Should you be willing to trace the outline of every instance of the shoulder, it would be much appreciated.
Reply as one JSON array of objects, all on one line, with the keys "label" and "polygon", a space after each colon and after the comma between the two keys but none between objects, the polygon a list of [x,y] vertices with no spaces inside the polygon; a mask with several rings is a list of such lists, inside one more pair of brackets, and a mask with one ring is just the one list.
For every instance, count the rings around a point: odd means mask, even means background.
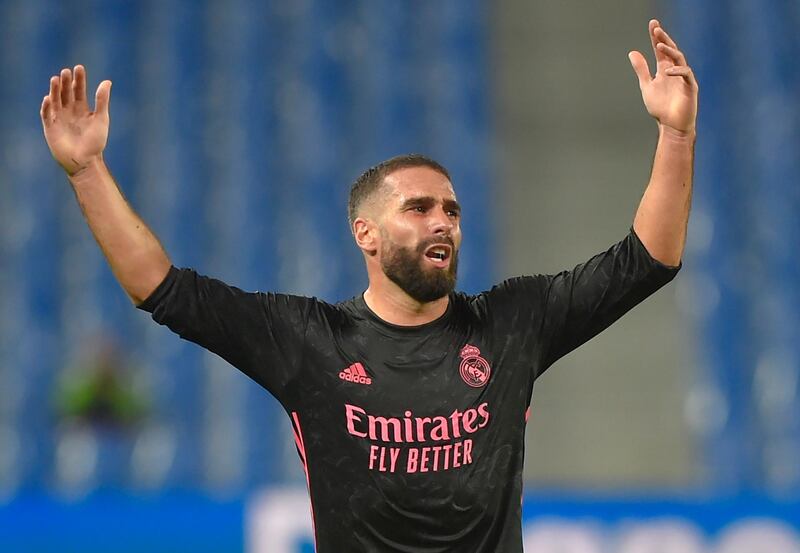
[{"label": "shoulder", "polygon": [[491,319],[497,322],[504,317],[514,317],[521,311],[534,310],[544,302],[547,296],[549,279],[546,275],[526,275],[509,278],[496,284],[489,289],[473,295],[461,293],[455,295],[457,307],[462,314],[468,314],[479,319]]},{"label": "shoulder", "polygon": [[540,294],[546,290],[551,277],[547,275],[540,275],[529,275],[517,276],[506,279],[495,285],[489,289],[473,296],[467,296],[470,302],[476,305],[517,301],[521,298]]},{"label": "shoulder", "polygon": [[324,325],[333,328],[347,326],[353,323],[354,319],[360,318],[359,310],[354,298],[334,303],[329,302],[315,297],[304,298],[307,303],[310,322]]},{"label": "shoulder", "polygon": [[459,291],[453,295],[455,308],[462,313],[470,313],[479,317],[485,316],[492,312],[501,311],[512,308],[523,300],[539,296],[546,287],[546,278],[540,274],[532,276],[518,276],[504,280],[496,284],[489,289],[476,294],[467,294]]}]

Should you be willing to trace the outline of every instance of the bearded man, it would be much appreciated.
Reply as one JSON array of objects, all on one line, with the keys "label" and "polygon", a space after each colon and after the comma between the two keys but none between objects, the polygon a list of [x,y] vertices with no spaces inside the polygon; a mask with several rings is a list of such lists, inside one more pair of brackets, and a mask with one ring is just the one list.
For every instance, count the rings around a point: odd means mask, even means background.
[{"label": "bearded man", "polygon": [[155,236],[127,204],[102,160],[109,124],[110,81],[100,83],[93,113],[86,102],[86,73],[81,65],[52,77],[41,111],[45,135],[53,156],[65,170],[90,227],[123,288],[138,308],[151,312],[154,320],[226,359],[275,396],[289,415],[308,485],[319,553],[368,551],[521,553],[521,504],[524,431],[535,379],[559,358],[591,338],[676,276],[685,243],[690,201],[698,86],[682,53],[655,19],[648,27],[658,66],[653,78],[641,52],[629,53],[647,111],[658,121],[659,137],[650,180],[627,237],[569,272],[511,278],[478,295],[455,292],[462,214],[447,169],[419,154],[396,157],[367,170],[352,187],[348,215],[355,242],[364,255],[370,285],[362,295],[338,304],[278,293],[251,293],[173,265]]}]

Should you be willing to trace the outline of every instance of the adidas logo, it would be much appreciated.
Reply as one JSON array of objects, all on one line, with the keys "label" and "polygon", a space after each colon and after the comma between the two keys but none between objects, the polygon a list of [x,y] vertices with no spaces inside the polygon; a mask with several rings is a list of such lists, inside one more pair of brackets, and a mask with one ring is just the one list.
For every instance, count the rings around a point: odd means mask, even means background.
[{"label": "adidas logo", "polygon": [[369,385],[371,384],[372,380],[367,374],[363,366],[359,361],[342,370],[339,374],[339,378],[346,381],[360,384]]}]

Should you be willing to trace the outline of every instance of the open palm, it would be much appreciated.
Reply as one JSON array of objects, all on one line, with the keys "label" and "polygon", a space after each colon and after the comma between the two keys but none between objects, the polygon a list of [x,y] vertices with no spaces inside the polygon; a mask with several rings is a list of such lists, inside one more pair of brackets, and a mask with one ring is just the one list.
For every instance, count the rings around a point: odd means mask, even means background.
[{"label": "open palm", "polygon": [[660,124],[682,133],[694,132],[697,109],[698,85],[691,68],[687,64],[685,57],[657,20],[650,20],[649,25],[649,33],[656,59],[656,77],[651,76],[646,59],[639,51],[629,52],[629,58],[637,77],[645,106],[649,114],[658,120]]},{"label": "open palm", "polygon": [[53,156],[69,175],[73,175],[96,158],[101,156],[107,142],[109,127],[109,107],[111,82],[106,80],[98,86],[95,101],[95,111],[90,111],[86,96],[86,73],[83,66],[79,65],[74,67],[74,73],[68,69],[63,69],[59,76],[51,77],[49,94],[44,97],[40,112],[46,141]]}]

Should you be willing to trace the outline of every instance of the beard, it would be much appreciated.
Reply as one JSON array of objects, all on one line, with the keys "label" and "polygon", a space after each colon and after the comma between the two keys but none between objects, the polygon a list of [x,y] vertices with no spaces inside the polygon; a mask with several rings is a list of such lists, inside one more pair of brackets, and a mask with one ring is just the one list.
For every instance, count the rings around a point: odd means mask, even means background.
[{"label": "beard", "polygon": [[[401,247],[395,244],[384,235],[382,243],[381,267],[386,276],[411,297],[421,303],[429,302],[442,298],[454,290],[457,276],[458,254],[451,239],[438,237],[422,241],[416,248]],[[446,269],[431,268],[427,269],[423,268],[424,258],[424,252],[430,245],[447,242],[451,247],[450,266]]]}]

